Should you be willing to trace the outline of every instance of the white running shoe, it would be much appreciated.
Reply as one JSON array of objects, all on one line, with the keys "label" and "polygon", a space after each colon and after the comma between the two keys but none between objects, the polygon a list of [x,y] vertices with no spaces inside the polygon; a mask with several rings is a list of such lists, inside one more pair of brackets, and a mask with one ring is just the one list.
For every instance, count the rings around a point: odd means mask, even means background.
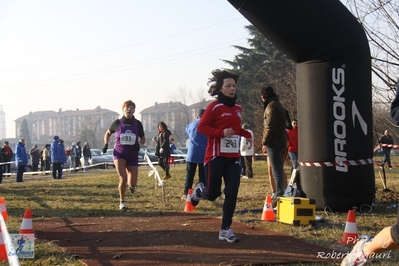
[{"label": "white running shoe", "polygon": [[239,241],[239,238],[234,234],[232,229],[228,228],[224,230],[222,228],[219,233],[219,240],[225,240],[230,243],[237,242]]},{"label": "white running shoe", "polygon": [[120,210],[125,211],[127,208],[125,201],[121,201],[119,207]]},{"label": "white running shoe", "polygon": [[361,239],[356,243],[351,252],[347,255],[346,256],[341,263],[341,266],[361,266],[371,262],[372,259],[367,257],[363,252],[363,247],[369,243],[370,243],[370,240],[366,239]]},{"label": "white running shoe", "polygon": [[191,196],[191,202],[193,206],[197,206],[201,198],[202,199],[206,199],[206,196],[205,187],[204,183],[200,182],[198,182],[195,186],[195,187]]}]

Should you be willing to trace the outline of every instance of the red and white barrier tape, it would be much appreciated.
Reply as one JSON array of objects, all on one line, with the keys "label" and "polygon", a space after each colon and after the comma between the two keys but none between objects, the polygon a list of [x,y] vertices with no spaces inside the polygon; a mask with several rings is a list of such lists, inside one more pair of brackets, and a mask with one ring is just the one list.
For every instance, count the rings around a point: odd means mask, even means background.
[{"label": "red and white barrier tape", "polygon": [[355,166],[364,165],[373,164],[373,159],[361,159],[357,160],[352,160],[337,162],[300,162],[298,163],[302,166],[321,167],[332,167],[345,165],[350,166]]},{"label": "red and white barrier tape", "polygon": [[387,144],[381,144],[378,146],[384,147],[395,148],[399,148],[399,145]]}]

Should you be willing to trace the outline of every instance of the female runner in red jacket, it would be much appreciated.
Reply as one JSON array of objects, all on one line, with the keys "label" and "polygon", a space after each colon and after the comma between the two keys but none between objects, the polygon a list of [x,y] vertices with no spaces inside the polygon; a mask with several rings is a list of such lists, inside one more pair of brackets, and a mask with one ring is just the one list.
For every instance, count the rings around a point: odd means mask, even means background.
[{"label": "female runner in red jacket", "polygon": [[222,70],[216,70],[212,71],[212,76],[209,80],[208,85],[211,84],[208,93],[212,96],[216,96],[216,100],[208,105],[202,117],[198,126],[198,132],[206,135],[208,139],[204,161],[205,184],[201,182],[196,185],[191,201],[195,207],[201,199],[207,199],[213,201],[221,194],[222,177],[225,185],[224,190],[225,198],[223,206],[223,214],[221,228],[219,234],[219,239],[231,242],[235,242],[239,241],[230,228],[235,209],[240,182],[240,137],[243,135],[252,146],[251,134],[247,131],[241,128],[241,117],[242,109],[240,105],[236,103],[237,98],[236,93],[236,86],[238,75]]}]

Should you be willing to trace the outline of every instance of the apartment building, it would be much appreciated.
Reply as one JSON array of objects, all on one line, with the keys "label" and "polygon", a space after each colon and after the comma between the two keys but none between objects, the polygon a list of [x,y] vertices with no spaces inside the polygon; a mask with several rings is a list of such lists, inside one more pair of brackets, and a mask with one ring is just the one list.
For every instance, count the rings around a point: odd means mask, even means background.
[{"label": "apartment building", "polygon": [[119,114],[113,111],[107,109],[103,109],[99,106],[91,110],[64,110],[59,109],[58,112],[54,111],[40,111],[32,112],[15,120],[15,129],[18,137],[23,121],[26,119],[31,137],[32,143],[43,144],[51,142],[54,135],[58,135],[63,138],[66,144],[78,140],[82,130],[90,129],[90,131],[97,135],[99,142],[113,121],[119,118]]}]

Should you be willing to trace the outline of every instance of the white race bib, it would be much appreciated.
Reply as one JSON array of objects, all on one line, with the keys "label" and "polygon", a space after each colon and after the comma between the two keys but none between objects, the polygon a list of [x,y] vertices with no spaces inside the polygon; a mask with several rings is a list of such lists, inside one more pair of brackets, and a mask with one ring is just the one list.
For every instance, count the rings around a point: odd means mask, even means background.
[{"label": "white race bib", "polygon": [[131,132],[127,133],[121,133],[120,136],[120,143],[123,145],[134,145],[136,142],[136,135],[134,133],[130,133]]},{"label": "white race bib", "polygon": [[221,138],[220,147],[220,151],[224,153],[239,153],[239,143],[240,137],[236,135],[233,135],[233,136],[229,138],[225,137]]}]

